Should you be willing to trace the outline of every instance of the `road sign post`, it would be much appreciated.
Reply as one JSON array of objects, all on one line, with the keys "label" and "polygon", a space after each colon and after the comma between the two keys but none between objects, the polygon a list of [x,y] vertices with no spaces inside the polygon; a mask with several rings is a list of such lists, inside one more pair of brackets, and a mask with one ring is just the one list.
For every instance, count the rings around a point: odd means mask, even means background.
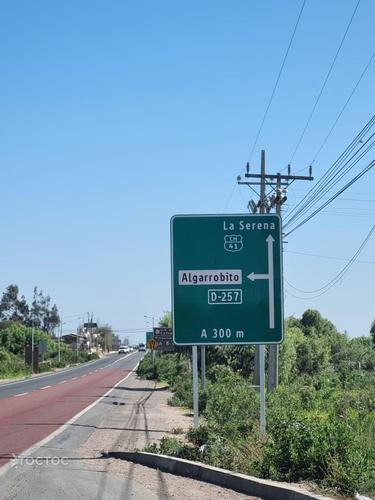
[{"label": "road sign post", "polygon": [[155,353],[154,349],[151,348],[151,346],[150,342],[153,341],[154,337],[154,333],[153,331],[151,332],[146,332],[146,347],[151,350],[152,363],[153,362],[154,364],[155,358]]},{"label": "road sign post", "polygon": [[171,352],[175,350],[175,345],[173,341],[173,333],[172,328],[164,327],[155,327],[153,330],[153,337],[158,343],[158,352]]},{"label": "road sign post", "polygon": [[265,392],[264,351],[267,344],[279,344],[283,338],[283,322],[281,220],[276,214],[240,215],[178,215],[171,218],[172,298],[173,338],[176,345],[193,345],[193,380],[194,426],[198,425],[198,406],[196,388],[196,366],[197,346],[224,344],[258,344],[260,379],[260,430],[264,433],[266,428],[265,411]]},{"label": "road sign post", "polygon": [[204,345],[202,345],[201,348],[201,375],[202,389],[204,392],[206,385],[206,349]]},{"label": "road sign post", "polygon": [[194,418],[193,416],[194,429],[197,429],[199,426],[199,408],[198,385],[198,360],[197,347],[195,344],[192,348],[193,382],[193,412]]},{"label": "road sign post", "polygon": [[282,270],[281,243],[281,224],[279,216],[272,214],[252,215],[181,215],[173,217],[171,221],[172,285],[173,330],[174,342],[179,345],[258,344],[276,344],[281,342],[283,337]]}]

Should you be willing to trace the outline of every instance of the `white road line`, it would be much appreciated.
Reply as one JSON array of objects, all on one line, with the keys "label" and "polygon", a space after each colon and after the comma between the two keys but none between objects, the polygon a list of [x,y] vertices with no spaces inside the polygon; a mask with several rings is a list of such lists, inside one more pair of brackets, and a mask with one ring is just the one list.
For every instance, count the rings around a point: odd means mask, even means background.
[{"label": "white road line", "polygon": [[12,382],[1,383],[0,388],[17,384],[28,382],[33,382],[33,381],[56,375],[60,373],[65,373],[74,370],[83,366],[90,365],[94,363],[99,361],[99,359],[95,359],[84,363],[82,363],[77,366],[61,369],[61,370],[43,375],[39,375],[36,377],[30,377],[19,380]]},{"label": "white road line", "polygon": [[45,386],[39,389],[42,390],[52,387],[51,386],[51,385],[46,385],[48,386]]},{"label": "white road line", "polygon": [[[32,446],[26,450],[22,452],[22,456],[29,456],[33,454],[37,450],[41,447],[44,446],[53,439],[67,429],[77,420],[83,415],[100,402],[108,395],[131,375],[137,368],[139,364],[139,361],[134,368],[130,369],[130,372],[110,389],[106,393],[84,409],[71,418],[68,422],[57,429],[48,436]],[[19,463],[18,458],[11,460],[2,467],[0,467],[0,477],[5,474],[8,470]]]},{"label": "white road line", "polygon": [[78,377],[74,377],[70,380],[76,380],[77,378]]},{"label": "white road line", "polygon": [[67,382],[67,380],[64,380],[60,382],[57,384],[59,385]]},{"label": "white road line", "polygon": [[85,377],[87,376],[87,374],[85,374],[80,376],[82,377],[80,378]]},{"label": "white road line", "polygon": [[24,393],[14,395],[14,397],[17,397],[29,394],[28,392],[24,392]]}]

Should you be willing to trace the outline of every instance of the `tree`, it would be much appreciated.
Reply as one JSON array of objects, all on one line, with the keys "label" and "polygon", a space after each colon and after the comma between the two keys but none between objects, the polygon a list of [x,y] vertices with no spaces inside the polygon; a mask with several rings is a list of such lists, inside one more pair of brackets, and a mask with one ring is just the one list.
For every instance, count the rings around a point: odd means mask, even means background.
[{"label": "tree", "polygon": [[43,328],[44,330],[49,332],[50,333],[58,326],[60,322],[60,318],[56,304],[54,304],[50,310],[47,310],[47,312],[44,318]]},{"label": "tree", "polygon": [[334,336],[337,334],[337,330],[335,326],[328,320],[322,317],[319,311],[309,309],[304,312],[300,321],[305,335],[307,336],[316,334],[320,337],[325,337],[325,338]]},{"label": "tree", "polygon": [[24,323],[27,322],[29,315],[29,308],[27,304],[26,300],[24,296],[18,297],[19,290],[17,285],[12,284],[7,287],[5,292],[3,294],[0,304],[0,321],[11,321]]},{"label": "tree", "polygon": [[159,326],[162,327],[168,328],[172,328],[172,316],[170,311],[166,311],[163,316],[159,321]]},{"label": "tree", "polygon": [[299,347],[305,342],[305,338],[303,334],[302,329],[298,326],[296,326],[294,321],[289,322],[294,326],[288,326],[288,320],[287,323],[284,340],[280,346],[280,354],[279,365],[280,379],[283,384],[287,384],[292,382],[298,374],[298,364],[297,359]]},{"label": "tree", "polygon": [[50,296],[44,296],[42,290],[38,291],[38,287],[34,287],[33,296],[33,301],[31,305],[29,322],[38,328],[49,333],[52,333],[53,329],[57,327],[60,321],[58,310],[55,303],[50,309],[50,303],[51,301]]},{"label": "tree", "polygon": [[109,325],[102,325],[100,326],[99,326],[96,332],[99,336],[99,341],[103,349],[103,351],[110,351],[112,348],[114,337],[113,330],[111,326]]},{"label": "tree", "polygon": [[375,319],[374,319],[371,324],[370,329],[370,333],[372,337],[373,346],[375,347]]}]

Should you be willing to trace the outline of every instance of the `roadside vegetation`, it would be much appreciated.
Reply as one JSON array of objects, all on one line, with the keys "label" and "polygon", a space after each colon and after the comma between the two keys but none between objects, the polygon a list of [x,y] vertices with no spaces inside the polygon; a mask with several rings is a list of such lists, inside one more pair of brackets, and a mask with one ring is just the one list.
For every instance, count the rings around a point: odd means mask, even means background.
[{"label": "roadside vegetation", "polygon": [[[49,296],[44,296],[42,292],[35,287],[33,294],[33,302],[29,305],[24,296],[19,296],[19,290],[17,285],[9,285],[0,299],[0,379],[23,377],[31,374],[31,367],[25,363],[25,351],[32,342],[32,331],[34,326],[34,345],[38,346],[41,341],[47,342],[47,352],[40,355],[39,371],[43,372],[67,366],[77,362],[83,362],[98,358],[97,354],[92,354],[85,352],[78,352],[61,341],[60,348],[60,361],[58,355],[59,347],[54,332],[60,321],[58,310],[55,304],[51,306],[51,300]],[[109,339],[109,327],[105,325],[103,329],[103,338]]]},{"label": "roadside vegetation", "polygon": [[[207,380],[205,392],[200,388],[201,425],[198,430],[190,430],[184,442],[175,437],[162,439],[159,445],[152,444],[147,450],[205,462],[212,465],[260,477],[292,482],[311,482],[339,496],[352,496],[357,492],[371,496],[375,494],[375,348],[373,324],[370,335],[351,339],[345,334],[339,333],[331,322],[323,318],[318,311],[307,310],[300,319],[292,317],[287,320],[285,339],[280,348],[280,386],[267,394],[267,433],[265,437],[259,433],[259,394],[252,384],[254,361],[254,348],[250,346],[214,346],[207,349]],[[167,382],[174,394],[168,403],[192,408],[192,383],[190,349],[181,349],[176,353],[156,356],[155,364],[148,355],[138,367],[138,376]]]},{"label": "roadside vegetation", "polygon": [[[31,374],[31,367],[25,363],[25,347],[31,345],[32,331],[32,327],[28,327],[17,323],[0,324],[0,379],[20,377],[26,376]],[[35,328],[34,333],[34,345],[38,345],[41,340],[47,342],[47,352],[40,355],[39,371],[43,372],[52,370],[56,368],[61,368],[76,363],[88,361],[99,357],[94,353],[78,352],[78,359],[76,350],[62,342],[60,345],[60,362],[58,356],[58,342],[48,333]]]}]

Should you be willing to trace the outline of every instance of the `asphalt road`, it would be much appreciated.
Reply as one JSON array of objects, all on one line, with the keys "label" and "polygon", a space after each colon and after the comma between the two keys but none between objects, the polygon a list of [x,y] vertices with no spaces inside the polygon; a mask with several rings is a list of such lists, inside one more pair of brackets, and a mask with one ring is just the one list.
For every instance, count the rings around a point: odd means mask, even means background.
[{"label": "asphalt road", "polygon": [[75,367],[64,369],[54,373],[42,375],[23,380],[22,380],[0,384],[0,400],[19,395],[32,392],[40,389],[48,385],[53,386],[63,381],[69,381],[91,372],[102,370],[119,362],[123,358],[127,358],[130,356],[134,356],[135,352],[129,355],[125,355],[111,354],[100,359],[85,363]]},{"label": "asphalt road", "polygon": [[1,400],[0,409],[0,467],[10,460],[16,455],[20,454],[45,438],[112,389],[119,382],[131,372],[144,354],[136,352],[126,356],[113,355],[91,363],[57,373],[22,381],[7,384],[0,387]]},{"label": "asphalt road", "polygon": [[131,448],[149,443],[170,432],[175,411],[167,406],[168,393],[164,397],[165,388],[157,387],[154,382],[139,380],[133,372],[143,353],[137,353],[125,358],[114,359],[104,368],[90,374],[84,373],[76,379],[76,374],[68,381],[63,381],[45,389],[40,388],[26,395],[3,399],[0,404],[0,452],[3,456],[3,461],[8,460],[0,469],[0,499],[11,500],[81,500],[92,499],[129,500],[189,499],[200,500],[240,500],[250,497],[192,479],[179,477],[132,463],[108,458],[103,452],[110,450]]}]

